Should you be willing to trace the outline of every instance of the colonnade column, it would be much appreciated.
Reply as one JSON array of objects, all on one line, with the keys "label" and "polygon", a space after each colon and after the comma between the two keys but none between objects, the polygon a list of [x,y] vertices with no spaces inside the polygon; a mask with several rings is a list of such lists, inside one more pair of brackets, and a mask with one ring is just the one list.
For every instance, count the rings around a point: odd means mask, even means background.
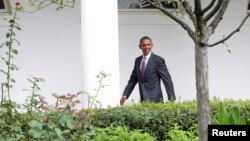
[{"label": "colonnade column", "polygon": [[[120,95],[119,68],[119,57],[118,34],[118,19],[117,0],[81,0],[81,31],[82,35],[81,39],[82,43],[82,89],[90,95],[95,95],[96,91],[93,89],[98,89],[98,79],[95,77],[102,71],[110,75],[104,79],[103,84],[107,86],[99,92],[97,99],[102,105],[102,107],[111,106],[116,106],[119,102]],[[83,107],[86,108],[88,104],[87,96],[85,94],[83,97]]]}]

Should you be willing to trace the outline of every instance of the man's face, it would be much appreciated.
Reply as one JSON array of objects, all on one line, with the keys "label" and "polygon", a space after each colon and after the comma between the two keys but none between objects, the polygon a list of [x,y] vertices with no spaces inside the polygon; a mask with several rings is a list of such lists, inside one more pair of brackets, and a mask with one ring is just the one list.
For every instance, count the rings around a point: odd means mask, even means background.
[{"label": "man's face", "polygon": [[144,56],[148,55],[150,53],[153,46],[153,43],[148,39],[143,40],[140,44],[139,47],[142,51]]}]

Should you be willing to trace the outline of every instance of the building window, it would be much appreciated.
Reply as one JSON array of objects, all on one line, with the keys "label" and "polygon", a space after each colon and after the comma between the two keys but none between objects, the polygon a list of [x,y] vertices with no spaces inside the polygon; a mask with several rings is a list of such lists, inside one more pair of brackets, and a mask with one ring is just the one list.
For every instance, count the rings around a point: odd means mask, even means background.
[{"label": "building window", "polygon": [[[155,9],[155,7],[153,6],[145,0],[118,0],[118,9],[121,10],[132,9],[130,10],[146,9]],[[177,4],[175,3],[170,3],[167,1],[162,1],[161,3],[164,8],[168,9],[172,9],[177,8]]]},{"label": "building window", "polygon": [[11,9],[10,0],[0,0],[0,15],[12,14],[11,13]]},{"label": "building window", "polygon": [[248,1],[248,5],[247,10],[250,11],[250,0]]},{"label": "building window", "polygon": [[5,6],[3,0],[1,0],[0,3],[0,9],[5,9]]}]

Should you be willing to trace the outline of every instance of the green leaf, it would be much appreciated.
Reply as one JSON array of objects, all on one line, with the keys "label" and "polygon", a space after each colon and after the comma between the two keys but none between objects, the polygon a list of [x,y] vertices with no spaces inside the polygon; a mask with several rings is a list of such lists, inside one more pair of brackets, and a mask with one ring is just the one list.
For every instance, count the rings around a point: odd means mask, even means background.
[{"label": "green leaf", "polygon": [[62,132],[59,128],[55,128],[55,131],[57,135],[61,140],[65,140],[66,139],[62,136]]},{"label": "green leaf", "polygon": [[214,119],[211,120],[211,124],[214,125],[219,125],[220,124],[218,120],[214,118]]},{"label": "green leaf", "polygon": [[12,88],[14,86],[10,84],[7,84],[6,87],[8,88]]},{"label": "green leaf", "polygon": [[3,57],[0,58],[6,62],[7,60]]},{"label": "green leaf", "polygon": [[27,124],[32,128],[35,128],[42,129],[42,123],[39,122],[35,120],[33,120]]},{"label": "green leaf", "polygon": [[15,80],[13,79],[9,80],[13,83],[15,83]]},{"label": "green leaf", "polygon": [[13,54],[18,55],[18,50],[14,49],[12,51]]},{"label": "green leaf", "polygon": [[0,46],[1,49],[4,45],[4,44],[3,42]]},{"label": "green leaf", "polygon": [[67,115],[66,117],[65,113],[62,113],[60,116],[58,123],[59,123],[63,126],[65,126],[66,121],[67,119]]},{"label": "green leaf", "polygon": [[16,26],[14,27],[18,30],[20,30],[22,29],[18,26]]},{"label": "green leaf", "polygon": [[31,105],[32,104],[36,105],[38,102],[36,99],[32,99],[31,101]]},{"label": "green leaf", "polygon": [[244,125],[246,125],[246,122],[244,118],[240,118],[240,120],[239,124]]},{"label": "green leaf", "polygon": [[238,124],[236,123],[238,122],[234,120],[236,119],[232,116],[234,115],[230,113],[229,117],[228,122],[227,124],[234,125]]},{"label": "green leaf", "polygon": [[33,85],[34,81],[28,78],[27,80],[31,83],[32,83]]},{"label": "green leaf", "polygon": [[9,54],[10,53],[6,52],[4,53],[8,56],[10,56],[10,58],[14,58],[14,56]]},{"label": "green leaf", "polygon": [[37,90],[40,91],[41,90],[40,87],[37,87]]},{"label": "green leaf", "polygon": [[38,129],[36,128],[34,129],[30,129],[28,132],[28,134],[32,136],[34,138],[40,138],[42,136],[42,132]]},{"label": "green leaf", "polygon": [[6,83],[1,83],[2,87],[7,87],[8,84]]},{"label": "green leaf", "polygon": [[239,124],[240,122],[240,112],[239,108],[236,104],[234,105],[233,106],[231,111],[232,117],[233,119],[235,124]]},{"label": "green leaf", "polygon": [[15,68],[14,67],[10,67],[10,70],[13,71],[14,71]]},{"label": "green leaf", "polygon": [[2,73],[6,74],[8,73],[3,70],[0,70],[1,73],[2,71]]},{"label": "green leaf", "polygon": [[9,38],[11,35],[9,32],[6,34],[6,38]]},{"label": "green leaf", "polygon": [[58,94],[55,92],[50,95],[55,96],[53,97],[58,98]]},{"label": "green leaf", "polygon": [[15,41],[20,47],[20,43],[17,39],[13,39],[13,41]]},{"label": "green leaf", "polygon": [[74,121],[70,118],[68,118],[66,122],[67,127],[70,129],[75,129],[75,125]]},{"label": "green leaf", "polygon": [[46,126],[50,129],[54,129],[55,127],[55,125],[48,125]]},{"label": "green leaf", "polygon": [[228,124],[228,115],[226,110],[222,102],[221,101],[220,106],[218,117],[218,120],[220,124]]},{"label": "green leaf", "polygon": [[5,44],[6,46],[10,47],[11,43],[12,42],[6,41]]}]

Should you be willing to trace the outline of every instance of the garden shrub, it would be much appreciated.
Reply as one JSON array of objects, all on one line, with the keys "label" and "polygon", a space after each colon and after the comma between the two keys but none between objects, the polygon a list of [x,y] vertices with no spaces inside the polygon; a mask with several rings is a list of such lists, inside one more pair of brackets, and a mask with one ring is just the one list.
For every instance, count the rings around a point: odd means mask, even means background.
[{"label": "garden shrub", "polygon": [[118,126],[126,126],[130,129],[139,129],[149,133],[154,136],[159,140],[166,140],[166,134],[173,125],[175,123],[182,127],[183,130],[187,130],[195,123],[197,123],[196,105],[194,101],[186,101],[181,103],[177,102],[168,102],[164,104],[162,103],[153,103],[147,102],[140,104],[135,104],[127,106],[103,109],[98,109],[94,111],[93,120],[93,125],[99,127],[108,127],[109,125]]},{"label": "garden shrub", "polygon": [[[180,126],[180,130],[187,131],[194,125],[198,124],[197,117],[197,110],[196,101],[194,100],[192,101],[174,102],[158,103],[154,103],[146,102],[139,104],[135,104],[118,107],[111,108],[99,109],[94,110],[93,118],[92,122],[93,126],[105,128],[111,125],[116,126],[125,126],[131,129],[137,129],[142,130],[149,133],[155,137],[159,140],[163,140],[167,139],[168,134],[167,133],[176,125]],[[213,98],[210,102],[211,110],[211,118],[217,117],[221,101],[223,102],[225,107],[228,109],[237,101],[241,116],[242,116],[248,125],[250,124],[250,100],[235,100],[229,99],[221,100],[217,98]]]},{"label": "garden shrub", "polygon": [[220,104],[219,111],[216,118],[214,118],[211,120],[211,124],[220,125],[244,125],[246,124],[245,119],[239,114],[241,113],[239,108],[237,104],[238,103],[234,103],[231,107],[231,109],[227,109],[222,102]]},{"label": "garden shrub", "polygon": [[[134,140],[162,140],[186,140],[196,141],[196,137],[198,137],[197,122],[197,112],[196,101],[171,102],[161,103],[151,103],[147,102],[143,103],[110,108],[96,109],[84,109],[82,113],[76,113],[74,110],[68,109],[70,103],[75,101],[70,99],[64,107],[59,102],[59,107],[47,107],[49,111],[35,109],[30,112],[21,113],[14,110],[21,108],[12,101],[12,105],[4,104],[0,105],[0,141],[9,141],[16,140],[25,141],[34,140],[38,141],[47,139],[64,141],[63,140],[79,141],[98,140],[110,139],[125,138],[121,136],[126,136],[125,139],[136,136]],[[246,124],[250,125],[250,100],[237,100],[237,101],[229,99],[222,100],[215,98],[210,101],[211,111],[211,119],[218,117],[221,102],[223,102],[224,109],[228,111],[233,107],[236,101],[240,111],[240,115],[246,122]],[[72,97],[71,95],[65,95],[65,100],[68,100],[67,96]],[[64,96],[57,96],[63,101]]]},{"label": "garden shrub", "polygon": [[233,106],[234,106],[236,102],[237,104],[237,108],[239,108],[240,112],[240,116],[243,118],[247,125],[250,125],[250,99],[241,100],[243,99],[236,100],[230,99],[222,99],[224,100],[217,98],[213,98],[210,102],[211,113],[210,116],[211,114],[211,119],[216,118],[220,112],[219,113],[220,108],[220,104],[223,103],[224,108],[229,112]]},{"label": "garden shrub", "polygon": [[82,141],[154,141],[155,139],[154,137],[147,133],[142,133],[141,131],[137,130],[129,130],[128,128],[120,126],[115,127],[111,126],[110,126],[106,128],[95,128],[88,134],[84,134],[81,138]]},{"label": "garden shrub", "polygon": [[173,128],[172,127],[168,133],[167,132],[168,137],[167,141],[198,141],[198,132],[197,125],[193,125],[191,128],[186,131],[182,130],[181,127],[175,124]]}]

